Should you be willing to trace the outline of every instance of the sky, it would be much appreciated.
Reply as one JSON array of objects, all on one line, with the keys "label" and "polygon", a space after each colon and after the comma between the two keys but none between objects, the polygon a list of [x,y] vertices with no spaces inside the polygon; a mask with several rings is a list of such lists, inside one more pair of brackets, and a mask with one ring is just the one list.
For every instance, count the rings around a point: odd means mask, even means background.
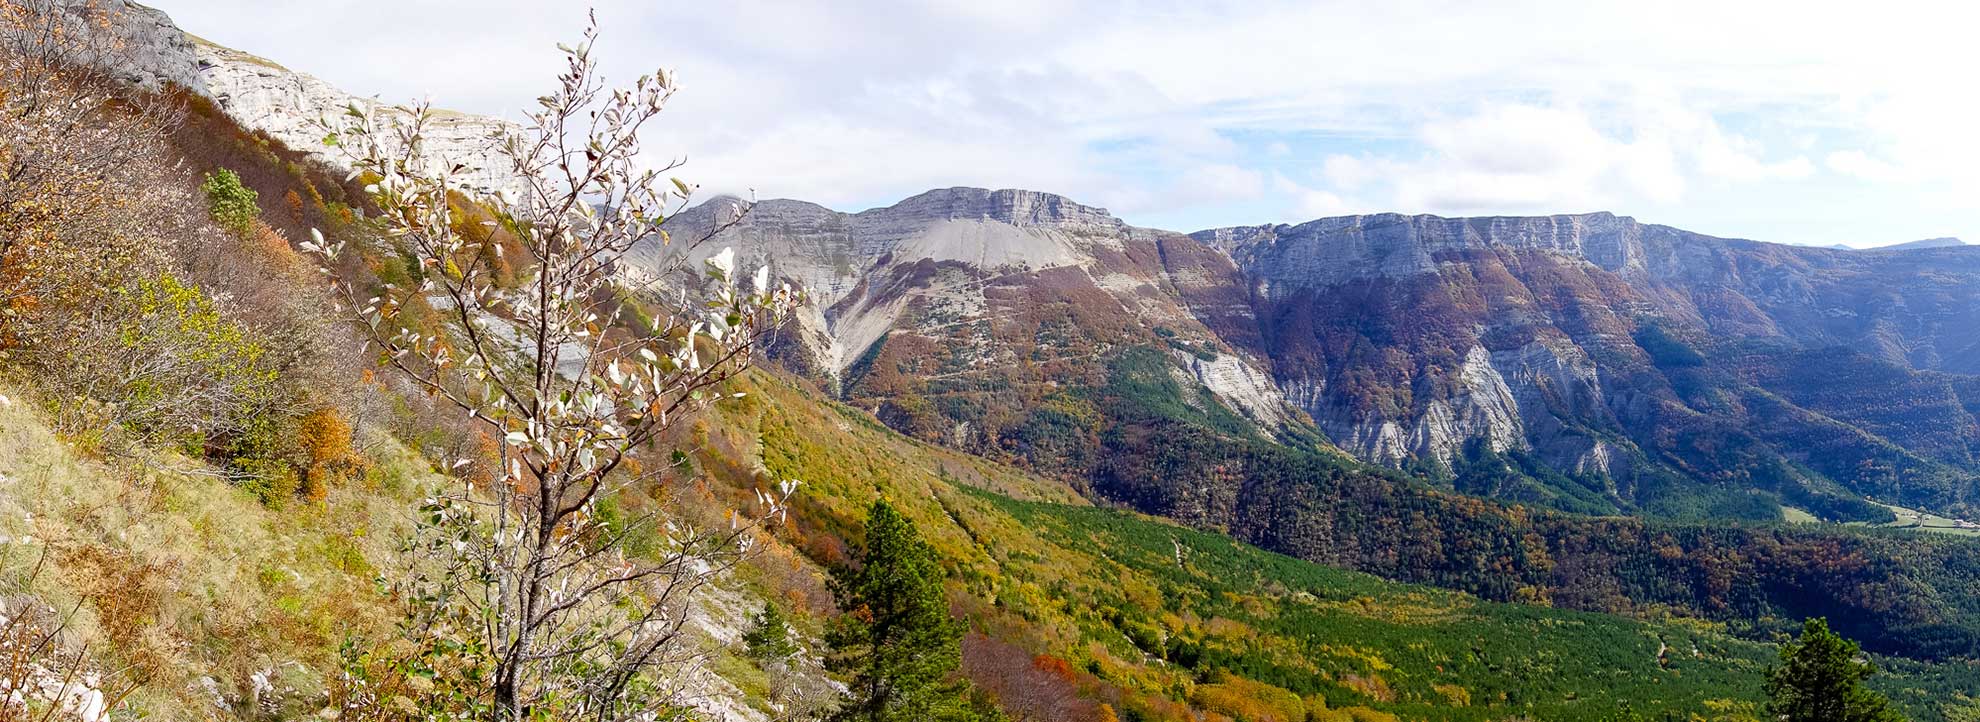
[{"label": "sky", "polygon": [[[1103,0],[976,0],[965,2],[599,0],[600,53],[608,79],[629,80],[659,67],[674,72],[681,88],[645,143],[656,158],[686,157],[680,176],[707,192],[804,199],[849,212],[886,205],[932,187],[1012,187],[1060,193],[1139,225],[1184,231],[1374,212],[1515,216],[1604,210],[1715,235],[1802,244],[1872,246],[1949,235],[1980,243],[1980,47],[1975,3],[1683,2],[1335,2]],[[576,40],[585,20],[583,4],[510,0],[148,0],[191,32],[391,103],[431,96],[442,107],[517,119],[560,70],[555,43]]]}]

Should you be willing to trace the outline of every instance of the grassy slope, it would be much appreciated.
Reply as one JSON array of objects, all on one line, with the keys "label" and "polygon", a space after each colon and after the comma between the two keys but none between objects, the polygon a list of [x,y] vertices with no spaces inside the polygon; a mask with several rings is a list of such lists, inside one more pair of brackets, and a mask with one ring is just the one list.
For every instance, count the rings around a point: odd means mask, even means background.
[{"label": "grassy slope", "polygon": [[[892,434],[859,413],[779,382],[757,379],[749,403],[731,405],[714,425],[737,455],[760,456],[770,477],[806,480],[799,531],[790,537],[816,558],[829,558],[866,503],[883,493],[905,507],[949,559],[960,607],[973,615],[974,626],[1090,671],[1117,688],[1180,700],[1201,699],[1223,672],[1325,699],[1330,708],[1360,706],[1393,712],[1407,719],[1494,720],[1524,716],[1536,719],[1659,718],[1666,712],[1719,720],[1757,717],[1762,673],[1773,656],[1772,646],[1733,638],[1707,626],[1689,623],[1645,623],[1604,615],[1480,601],[1472,596],[1323,567],[1138,515],[1082,505],[1064,486]],[[1971,689],[1977,677],[1971,668],[1902,663],[1882,684],[1922,719],[1939,719],[1952,689]]]},{"label": "grassy slope", "polygon": [[395,443],[377,446],[374,472],[366,482],[334,489],[323,507],[296,501],[279,510],[265,507],[251,493],[230,486],[193,460],[149,451],[136,462],[107,462],[87,459],[57,437],[18,393],[11,404],[0,404],[0,528],[11,540],[0,549],[0,578],[9,594],[29,592],[61,610],[78,609],[70,632],[105,669],[128,668],[112,680],[142,679],[144,686],[130,701],[152,719],[201,719],[213,714],[217,703],[200,678],[211,677],[217,692],[237,704],[250,695],[252,674],[269,673],[280,700],[270,704],[297,718],[322,708],[325,679],[337,672],[336,651],[348,633],[375,629],[389,619],[373,589],[378,560],[388,559],[411,515],[414,488],[428,472]]},{"label": "grassy slope", "polygon": [[[1666,712],[1722,719],[1751,718],[1769,648],[1695,626],[1635,622],[1602,615],[1482,602],[1469,596],[1329,569],[1126,512],[1089,507],[1064,485],[893,434],[860,413],[767,377],[757,375],[743,384],[752,393],[699,424],[697,461],[718,498],[767,479],[804,479],[800,514],[784,536],[805,552],[773,554],[753,570],[746,591],[793,601],[810,630],[829,609],[819,563],[840,554],[866,502],[883,493],[904,506],[949,560],[957,606],[980,632],[1089,671],[1105,690],[1083,689],[1129,709],[1156,697],[1229,710],[1232,691],[1262,699],[1290,689],[1312,710],[1359,708],[1430,720],[1583,719]],[[322,508],[298,502],[273,510],[180,457],[154,453],[147,463],[181,469],[133,472],[131,464],[90,460],[56,437],[28,403],[0,406],[0,533],[36,539],[4,546],[5,579],[19,583],[45,549],[46,568],[27,585],[58,608],[80,603],[75,632],[106,666],[137,665],[149,678],[133,702],[155,719],[193,718],[214,704],[200,678],[210,676],[237,705],[248,695],[253,674],[273,669],[284,717],[313,713],[346,634],[378,628],[389,617],[371,588],[428,473],[414,455],[389,442],[377,447],[378,471],[365,483],[336,489]],[[1972,670],[1910,665],[1885,682],[1924,719],[1948,719],[1923,705],[1972,680]],[[745,662],[719,667],[744,689],[758,688]]]}]

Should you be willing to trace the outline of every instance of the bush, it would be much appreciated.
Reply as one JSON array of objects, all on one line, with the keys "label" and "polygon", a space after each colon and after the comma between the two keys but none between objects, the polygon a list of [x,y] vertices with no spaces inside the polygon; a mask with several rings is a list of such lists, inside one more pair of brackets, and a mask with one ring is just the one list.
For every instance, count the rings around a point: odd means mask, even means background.
[{"label": "bush", "polygon": [[297,495],[302,485],[302,480],[293,466],[284,460],[264,457],[244,457],[234,459],[231,464],[243,478],[240,487],[254,493],[264,505],[279,508]]},{"label": "bush", "polygon": [[252,230],[254,221],[259,217],[258,194],[253,190],[245,187],[233,171],[222,169],[206,175],[200,187],[207,199],[211,216],[215,223],[238,237],[246,238]]},{"label": "bush", "polygon": [[335,408],[326,406],[304,415],[299,423],[297,438],[307,461],[301,488],[304,497],[317,502],[324,500],[330,487],[362,476],[365,471],[365,463],[352,447],[352,428],[341,412]]},{"label": "bush", "polygon": [[205,291],[168,273],[137,281],[115,294],[118,322],[108,329],[107,345],[128,359],[121,364],[130,372],[112,378],[122,382],[111,389],[129,420],[152,429],[238,428],[273,398],[276,373],[266,362],[264,348],[238,325],[225,318]]}]

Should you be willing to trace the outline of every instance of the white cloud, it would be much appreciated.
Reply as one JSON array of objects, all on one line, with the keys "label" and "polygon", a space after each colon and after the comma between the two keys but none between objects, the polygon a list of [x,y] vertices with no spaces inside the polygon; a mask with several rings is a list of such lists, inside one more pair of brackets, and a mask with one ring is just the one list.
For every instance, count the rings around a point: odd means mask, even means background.
[{"label": "white cloud", "polygon": [[1347,215],[1369,210],[1358,206],[1333,192],[1315,189],[1296,182],[1283,175],[1275,175],[1272,180],[1273,191],[1291,200],[1289,208],[1295,220],[1301,220],[1331,216]]},{"label": "white cloud", "polygon": [[1886,161],[1875,158],[1860,150],[1850,150],[1831,153],[1826,159],[1826,165],[1835,171],[1879,183],[1893,183],[1908,181],[1908,174],[1896,166]]},{"label": "white cloud", "polygon": [[1262,173],[1230,164],[1208,164],[1197,167],[1188,177],[1188,186],[1199,190],[1210,198],[1234,200],[1246,200],[1258,197],[1265,189],[1265,178]]},{"label": "white cloud", "polygon": [[1768,162],[1731,144],[1709,144],[1699,147],[1700,170],[1708,176],[1739,182],[1754,182],[1770,180],[1795,180],[1807,178],[1815,172],[1815,165],[1806,157],[1798,156],[1779,161]]},{"label": "white cloud", "polygon": [[1633,140],[1623,140],[1599,130],[1590,115],[1578,109],[1518,104],[1494,104],[1472,114],[1429,122],[1415,132],[1423,154],[1412,159],[1335,155],[1323,162],[1322,174],[1334,188],[1389,198],[1390,207],[1398,211],[1455,213],[1546,212],[1598,209],[1629,198],[1667,204],[1682,197],[1687,187],[1677,151],[1662,133],[1639,132]]}]

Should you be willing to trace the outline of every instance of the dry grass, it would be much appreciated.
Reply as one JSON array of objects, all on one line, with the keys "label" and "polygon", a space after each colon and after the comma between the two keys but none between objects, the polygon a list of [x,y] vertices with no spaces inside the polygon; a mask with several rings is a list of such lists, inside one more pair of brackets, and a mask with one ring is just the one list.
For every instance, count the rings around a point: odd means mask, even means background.
[{"label": "dry grass", "polygon": [[[57,608],[76,610],[67,628],[109,668],[122,668],[147,683],[125,703],[153,719],[241,718],[269,710],[296,717],[320,709],[325,678],[336,673],[337,647],[349,636],[390,620],[372,584],[410,520],[410,496],[433,481],[424,464],[397,443],[373,443],[373,471],[366,479],[330,488],[323,504],[293,503],[278,511],[264,506],[249,492],[231,487],[197,461],[158,451],[114,459],[84,458],[59,439],[16,386],[0,388],[13,402],[0,404],[0,532],[7,540],[0,584]],[[46,569],[30,580],[27,561],[46,553]]]}]

